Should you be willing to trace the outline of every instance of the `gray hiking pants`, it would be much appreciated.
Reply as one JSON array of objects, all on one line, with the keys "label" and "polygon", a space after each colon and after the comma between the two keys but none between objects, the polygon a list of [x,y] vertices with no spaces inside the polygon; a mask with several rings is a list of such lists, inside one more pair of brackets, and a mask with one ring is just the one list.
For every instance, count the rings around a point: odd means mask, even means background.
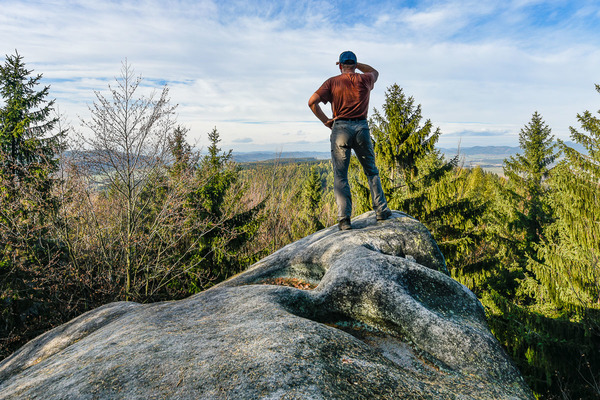
[{"label": "gray hiking pants", "polygon": [[331,150],[334,178],[334,192],[338,208],[338,216],[340,220],[347,217],[351,217],[352,207],[351,191],[348,182],[348,169],[350,161],[351,152],[352,148],[362,166],[369,183],[373,208],[378,215],[387,209],[387,202],[382,188],[378,170],[375,164],[375,156],[370,135],[368,124],[366,120],[351,121],[345,120],[335,120],[330,137],[331,145]]}]

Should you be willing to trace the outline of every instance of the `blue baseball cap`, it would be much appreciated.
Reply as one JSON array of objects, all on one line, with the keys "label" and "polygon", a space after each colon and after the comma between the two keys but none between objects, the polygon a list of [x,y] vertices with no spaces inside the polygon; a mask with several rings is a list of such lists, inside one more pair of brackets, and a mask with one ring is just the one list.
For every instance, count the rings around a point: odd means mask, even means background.
[{"label": "blue baseball cap", "polygon": [[342,64],[356,64],[357,62],[357,58],[355,54],[351,51],[346,51],[342,53],[341,53],[339,57],[339,63]]}]

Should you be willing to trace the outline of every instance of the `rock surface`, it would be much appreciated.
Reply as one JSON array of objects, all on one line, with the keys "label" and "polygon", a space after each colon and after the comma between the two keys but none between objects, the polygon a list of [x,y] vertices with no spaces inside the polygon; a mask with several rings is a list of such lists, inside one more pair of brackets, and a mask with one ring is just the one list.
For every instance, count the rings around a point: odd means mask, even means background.
[{"label": "rock surface", "polygon": [[[425,226],[397,211],[392,220],[376,223],[372,211],[353,220],[354,230],[340,231],[334,226],[300,240],[259,261],[247,271],[204,292],[184,300],[144,305],[127,302],[112,303],[87,313],[31,341],[0,364],[0,399],[437,399],[534,399],[523,379],[487,328],[484,312],[476,297],[465,287],[448,277],[443,257]],[[292,283],[307,289],[271,284]]]}]

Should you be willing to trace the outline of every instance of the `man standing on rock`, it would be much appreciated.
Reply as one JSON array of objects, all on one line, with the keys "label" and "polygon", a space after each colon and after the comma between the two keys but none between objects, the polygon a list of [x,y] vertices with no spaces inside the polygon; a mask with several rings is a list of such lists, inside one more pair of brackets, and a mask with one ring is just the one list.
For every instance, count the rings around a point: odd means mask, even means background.
[{"label": "man standing on rock", "polygon": [[[370,94],[378,77],[378,71],[368,65],[358,62],[355,54],[350,51],[346,51],[341,54],[338,63],[341,74],[328,79],[321,86],[310,98],[308,104],[315,115],[326,126],[331,129],[330,141],[334,178],[334,192],[338,208],[338,225],[341,230],[351,229],[350,219],[352,208],[352,202],[350,188],[348,182],[348,170],[352,148],[360,162],[367,177],[369,184],[373,206],[378,221],[390,218],[392,213],[388,206],[382,188],[378,170],[375,164],[375,157],[367,119]],[[319,102],[332,103],[333,118],[328,118],[321,109]],[[363,73],[356,73],[357,69]]]}]

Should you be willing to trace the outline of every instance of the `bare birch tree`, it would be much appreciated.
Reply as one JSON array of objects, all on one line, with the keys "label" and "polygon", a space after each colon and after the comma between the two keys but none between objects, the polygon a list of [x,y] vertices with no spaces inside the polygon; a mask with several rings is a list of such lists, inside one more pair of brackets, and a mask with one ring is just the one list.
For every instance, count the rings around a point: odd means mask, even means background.
[{"label": "bare birch tree", "polygon": [[[144,257],[146,250],[143,246],[152,240],[150,236],[159,234],[159,228],[164,228],[168,215],[167,208],[176,207],[185,201],[185,194],[180,191],[165,191],[159,210],[151,210],[156,196],[148,195],[148,191],[159,192],[164,184],[165,168],[170,157],[170,142],[175,126],[174,113],[176,106],[171,105],[166,85],[160,92],[153,91],[147,96],[141,94],[142,77],[134,75],[134,69],[125,61],[122,65],[120,77],[115,79],[117,85],[109,85],[109,96],[95,91],[96,100],[89,108],[91,117],[81,123],[88,131],[77,134],[80,150],[76,155],[79,165],[83,167],[88,184],[96,189],[86,193],[89,207],[88,213],[98,244],[103,255],[104,267],[111,271],[117,266],[124,271],[124,289],[127,297],[131,295],[134,277],[145,267],[147,279],[151,273],[148,258]],[[103,201],[110,204],[102,211],[111,215],[103,215],[102,221],[113,220],[119,223],[111,229],[101,226],[97,206]],[[139,264],[143,261],[147,264],[143,267]]]}]

